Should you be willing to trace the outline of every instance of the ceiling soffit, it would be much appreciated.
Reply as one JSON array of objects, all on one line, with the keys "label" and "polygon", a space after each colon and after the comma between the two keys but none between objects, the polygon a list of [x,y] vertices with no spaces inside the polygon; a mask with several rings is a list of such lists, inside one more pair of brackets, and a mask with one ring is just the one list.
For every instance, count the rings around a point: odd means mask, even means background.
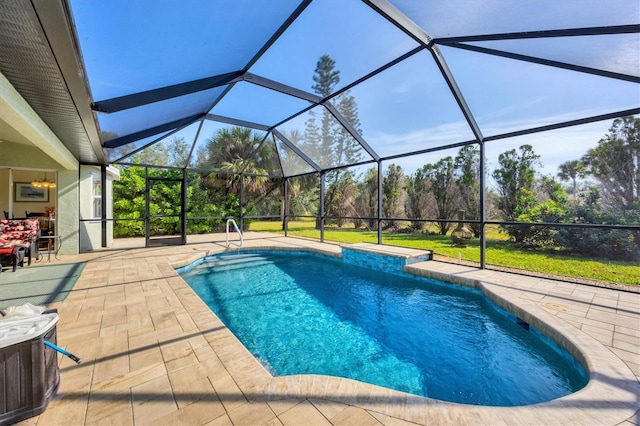
[{"label": "ceiling soffit", "polygon": [[[24,0],[3,0],[0,10],[0,71],[73,155],[79,162],[96,163],[104,161],[104,155],[101,147],[97,147],[95,141],[90,141],[85,127],[86,123],[91,123],[91,119],[84,121],[80,115],[79,110],[70,93],[71,84],[64,79],[50,43],[51,36],[40,24],[43,10],[35,10],[44,4],[44,9],[50,11],[57,6],[59,14],[63,12],[57,2],[46,2],[34,0],[33,4]],[[75,69],[74,74],[79,82],[83,80],[79,75],[77,64],[67,64]],[[90,97],[86,90],[83,101],[86,104]],[[66,32],[66,28],[60,28],[56,24],[57,32]],[[51,13],[41,21],[52,18]]]}]

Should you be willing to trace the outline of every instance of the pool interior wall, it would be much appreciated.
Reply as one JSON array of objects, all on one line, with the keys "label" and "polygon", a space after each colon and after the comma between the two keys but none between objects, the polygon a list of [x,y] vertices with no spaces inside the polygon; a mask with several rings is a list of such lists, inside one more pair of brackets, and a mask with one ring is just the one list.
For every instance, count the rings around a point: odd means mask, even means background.
[{"label": "pool interior wall", "polygon": [[[343,264],[373,266],[376,270],[389,271],[395,275],[406,277],[410,277],[414,279],[419,278],[414,275],[405,273],[403,269],[408,260],[392,256],[388,256],[354,250],[349,250],[343,249]],[[483,297],[483,299],[490,308],[502,316],[537,338],[566,360],[578,373],[581,378],[578,388],[584,386],[587,380],[586,375],[579,362],[578,362],[559,346],[536,328],[521,320],[516,316],[500,308],[494,303]],[[497,404],[488,400],[478,399],[464,399],[458,402],[473,403],[479,403],[493,405],[515,405],[509,400],[503,400]],[[422,278],[421,280],[430,285],[434,284],[451,288],[451,284],[439,282],[429,279]],[[182,274],[190,270],[203,261],[201,261],[178,270]],[[244,254],[249,253],[265,253],[261,251],[243,251]],[[519,404],[523,403],[522,400],[516,400]],[[481,292],[475,291],[476,295]],[[445,399],[451,400],[451,398],[447,397]],[[575,384],[573,389],[576,390]],[[417,261],[427,260],[421,259]]]}]

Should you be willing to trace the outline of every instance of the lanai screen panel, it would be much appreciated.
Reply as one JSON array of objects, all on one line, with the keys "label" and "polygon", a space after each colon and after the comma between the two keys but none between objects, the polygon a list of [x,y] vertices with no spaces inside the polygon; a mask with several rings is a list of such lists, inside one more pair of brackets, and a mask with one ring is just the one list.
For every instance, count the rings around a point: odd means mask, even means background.
[{"label": "lanai screen panel", "polygon": [[357,105],[362,135],[371,147],[382,157],[403,154],[455,143],[473,140],[474,136],[445,81],[428,51],[424,50],[419,52],[379,74],[353,87],[349,92]]},{"label": "lanai screen panel", "polygon": [[[157,135],[153,135],[136,141],[125,144],[115,148],[105,148],[104,150],[107,157],[108,161],[112,163],[115,162],[139,149],[141,149],[148,145],[160,140],[171,132],[167,131],[161,133]],[[123,162],[129,162],[126,158]]]},{"label": "lanai screen panel", "polygon": [[565,63],[616,73],[627,74],[633,76],[640,77],[640,34],[615,34],[563,37],[515,40],[501,40],[464,43],[472,46],[476,46]]},{"label": "lanai screen panel", "polygon": [[[485,144],[487,181],[490,188],[495,188],[495,181],[492,175],[493,171],[500,167],[498,159],[500,155],[513,149],[520,152],[519,148],[524,145],[530,145],[535,153],[539,158],[536,166],[537,178],[546,176],[558,178],[559,165],[568,161],[579,160],[591,149],[597,147],[598,141],[606,136],[614,120],[606,120],[583,125],[557,129],[488,142]],[[579,179],[584,186],[580,190],[585,190],[594,183],[592,179]]]},{"label": "lanai screen panel", "polygon": [[557,30],[562,29],[634,24],[638,24],[640,19],[640,3],[635,0],[569,0],[565,1],[549,0],[477,0],[473,1],[463,0],[425,0],[421,1],[409,0],[389,0],[393,5],[418,25],[432,37],[437,38],[530,31]]},{"label": "lanai screen panel", "polygon": [[183,168],[187,166],[187,162],[195,139],[195,136],[200,125],[200,121],[196,122],[177,131],[169,132],[165,137],[154,143],[142,149],[124,160],[123,162],[143,164],[159,166],[166,166]]},{"label": "lanai screen panel", "polygon": [[490,136],[620,111],[636,107],[640,98],[640,86],[636,83],[603,77],[580,72],[474,52],[463,51],[448,47],[440,47],[441,51],[466,99],[484,135]]},{"label": "lanai screen panel", "polygon": [[[315,169],[291,148],[278,138],[273,136],[273,142],[278,152],[280,161],[284,175],[287,176],[295,176],[309,173],[313,173]],[[301,138],[297,132],[293,134],[289,133],[284,135],[288,140],[291,143],[295,146],[299,146]]]},{"label": "lanai screen panel", "polygon": [[125,136],[178,120],[190,117],[199,114],[205,114],[224,91],[224,87],[215,88],[140,106],[110,114],[102,113],[97,114],[101,132],[109,134],[103,137],[103,142],[119,137]]},{"label": "lanai screen panel", "polygon": [[335,62],[334,71],[339,71],[339,80],[332,85],[332,93],[416,47],[417,43],[408,37],[362,2],[358,0],[329,0],[327,1],[313,1],[289,28],[250,70],[251,72],[324,97],[330,93],[320,93],[313,89],[315,82],[313,77],[317,62],[323,55],[327,55]]},{"label": "lanai screen panel", "polygon": [[[323,169],[327,169],[354,164],[364,161],[371,161],[371,157],[360,144],[324,106],[318,106],[279,126],[277,130],[284,134],[296,134],[300,139],[298,146],[300,150],[319,166]],[[355,127],[357,131],[357,123],[351,122]]]},{"label": "lanai screen panel", "polygon": [[207,149],[209,142],[213,137],[214,139],[220,130],[232,127],[227,124],[205,119],[195,142],[191,158],[187,167],[201,169],[205,168],[208,156]]},{"label": "lanai screen panel", "polygon": [[268,126],[273,126],[286,119],[303,109],[310,106],[310,102],[247,82],[241,82],[235,84],[231,90],[226,95],[215,107],[211,112],[217,115],[229,117]]},{"label": "lanai screen panel", "polygon": [[265,150],[261,151],[261,156],[257,157],[255,155],[256,151],[266,136],[265,132],[244,127],[236,126],[224,125],[217,128],[214,133],[204,135],[205,139],[199,145],[197,154],[198,158],[198,163],[197,167],[212,170],[225,170],[229,172],[252,172],[248,169],[259,167],[255,164],[256,158],[264,158],[273,152]]},{"label": "lanai screen panel", "polygon": [[98,101],[213,76],[243,69],[301,2],[297,0],[260,0],[242,1],[232,0],[167,2],[118,0],[105,2],[89,2],[82,0],[70,0],[73,15],[94,100]]},{"label": "lanai screen panel", "polygon": [[[259,147],[257,147],[251,159],[252,164],[251,164],[245,169],[245,173],[251,172],[258,173],[272,177],[283,177],[283,172],[278,151],[270,135],[268,134]],[[256,170],[250,170],[253,165]]]}]

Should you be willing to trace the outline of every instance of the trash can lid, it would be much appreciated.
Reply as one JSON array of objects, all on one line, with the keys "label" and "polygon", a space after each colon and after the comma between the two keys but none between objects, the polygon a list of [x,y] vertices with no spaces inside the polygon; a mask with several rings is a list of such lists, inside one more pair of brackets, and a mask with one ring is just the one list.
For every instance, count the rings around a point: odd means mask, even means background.
[{"label": "trash can lid", "polygon": [[55,326],[59,319],[58,313],[48,313],[46,314],[39,314],[27,317],[21,316],[4,318],[0,316],[0,349],[29,340],[37,338],[49,331]]}]

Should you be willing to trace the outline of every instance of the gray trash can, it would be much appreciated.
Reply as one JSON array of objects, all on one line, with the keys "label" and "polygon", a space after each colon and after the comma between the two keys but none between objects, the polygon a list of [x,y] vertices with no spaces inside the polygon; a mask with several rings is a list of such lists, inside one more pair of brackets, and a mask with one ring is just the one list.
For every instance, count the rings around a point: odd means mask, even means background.
[{"label": "gray trash can", "polygon": [[56,351],[44,345],[44,339],[57,344],[56,328],[59,315],[55,312],[38,313],[32,316],[0,317],[0,425],[10,424],[42,413],[46,408],[49,402],[56,394],[59,385],[60,377]]}]

